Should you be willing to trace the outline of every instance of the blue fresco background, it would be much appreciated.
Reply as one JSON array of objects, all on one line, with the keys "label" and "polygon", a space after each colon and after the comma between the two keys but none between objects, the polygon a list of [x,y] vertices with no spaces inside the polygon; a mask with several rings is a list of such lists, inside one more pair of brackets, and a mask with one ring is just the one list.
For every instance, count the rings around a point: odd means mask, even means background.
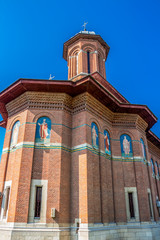
[{"label": "blue fresco background", "polygon": [[[141,148],[143,145],[144,153],[144,161],[146,158],[146,149],[143,139],[141,137],[140,141],[142,145]],[[142,151],[143,151],[143,150],[142,149]],[[142,154],[143,154],[143,153],[142,152]]]}]

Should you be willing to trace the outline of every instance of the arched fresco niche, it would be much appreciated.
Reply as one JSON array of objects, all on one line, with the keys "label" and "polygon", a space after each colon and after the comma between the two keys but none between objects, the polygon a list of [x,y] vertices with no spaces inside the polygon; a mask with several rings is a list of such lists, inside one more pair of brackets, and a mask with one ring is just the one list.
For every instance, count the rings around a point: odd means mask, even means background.
[{"label": "arched fresco niche", "polygon": [[37,120],[36,129],[36,134],[35,141],[36,145],[50,145],[50,141],[51,127],[51,122],[50,118],[49,118],[45,116],[42,117],[41,117]]},{"label": "arched fresco niche", "polygon": [[20,123],[20,121],[16,121],[13,126],[12,129],[11,140],[10,147],[13,148],[17,145],[19,131]]},{"label": "arched fresco niche", "polygon": [[156,167],[155,171],[156,177],[159,181],[159,169],[157,161],[155,163],[155,169]]},{"label": "arched fresco niche", "polygon": [[155,177],[155,169],[153,159],[151,157],[151,161],[152,171],[152,176]]},{"label": "arched fresco niche", "polygon": [[99,133],[97,125],[93,122],[92,121],[91,128],[91,132],[92,140],[92,144],[93,148],[98,149],[99,149],[99,134],[97,133]]},{"label": "arched fresco niche", "polygon": [[142,157],[145,162],[146,160],[146,151],[143,139],[141,138],[140,140],[142,152]]},{"label": "arched fresco niche", "polygon": [[109,155],[111,155],[111,151],[110,140],[110,136],[107,130],[104,130],[104,141],[105,153]]},{"label": "arched fresco niche", "polygon": [[121,135],[120,137],[121,153],[122,157],[128,157],[126,158],[131,157],[133,156],[132,145],[131,137],[129,135],[125,134]]}]

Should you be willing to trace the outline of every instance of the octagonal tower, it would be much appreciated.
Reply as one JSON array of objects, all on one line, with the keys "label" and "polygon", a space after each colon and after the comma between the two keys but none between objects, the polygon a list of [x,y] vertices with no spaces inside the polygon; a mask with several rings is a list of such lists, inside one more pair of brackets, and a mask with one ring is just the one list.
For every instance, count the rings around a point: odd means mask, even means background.
[{"label": "octagonal tower", "polygon": [[99,72],[106,79],[105,62],[106,60],[108,55],[109,49],[110,49],[106,42],[102,39],[100,35],[96,35],[94,32],[86,31],[81,31],[81,32],[77,34],[66,42],[64,44],[63,56],[66,61],[68,62],[68,80],[71,80],[76,81],[83,77],[87,75],[95,72]]}]

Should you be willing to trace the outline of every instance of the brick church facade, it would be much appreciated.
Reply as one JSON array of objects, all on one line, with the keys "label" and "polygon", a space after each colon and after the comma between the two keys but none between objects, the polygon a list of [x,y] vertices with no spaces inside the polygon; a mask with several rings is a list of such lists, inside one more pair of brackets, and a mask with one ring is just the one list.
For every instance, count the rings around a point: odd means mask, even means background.
[{"label": "brick church facade", "polygon": [[93,32],[82,31],[64,43],[63,57],[68,63],[68,81],[28,79],[20,79],[0,93],[0,112],[3,118],[0,124],[6,131],[0,167],[0,240],[72,240],[77,239],[81,240],[132,239],[160,239],[160,141],[158,137],[151,132],[151,127],[156,123],[157,119],[147,106],[129,103],[106,79],[105,63],[110,48],[101,37]]}]

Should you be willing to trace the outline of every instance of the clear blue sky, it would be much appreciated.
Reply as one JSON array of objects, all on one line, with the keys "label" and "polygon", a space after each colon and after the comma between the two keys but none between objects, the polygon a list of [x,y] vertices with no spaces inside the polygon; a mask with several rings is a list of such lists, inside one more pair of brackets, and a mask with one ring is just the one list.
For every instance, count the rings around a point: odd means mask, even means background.
[{"label": "clear blue sky", "polygon": [[[118,91],[132,103],[144,104],[148,106],[159,119],[158,123],[151,129],[160,138],[160,97],[159,99],[160,86],[160,0],[103,0],[99,1],[91,0],[85,1],[83,0],[79,1],[29,0],[25,1],[21,0],[0,0],[0,92],[19,78],[30,78],[49,79],[50,72],[57,79],[67,80],[67,63],[62,57],[63,47],[63,43],[80,31],[84,22],[88,21],[87,30],[92,30],[101,35],[110,47],[109,55],[106,63],[107,79]],[[4,134],[4,129],[0,128],[0,155],[3,146]]]}]

